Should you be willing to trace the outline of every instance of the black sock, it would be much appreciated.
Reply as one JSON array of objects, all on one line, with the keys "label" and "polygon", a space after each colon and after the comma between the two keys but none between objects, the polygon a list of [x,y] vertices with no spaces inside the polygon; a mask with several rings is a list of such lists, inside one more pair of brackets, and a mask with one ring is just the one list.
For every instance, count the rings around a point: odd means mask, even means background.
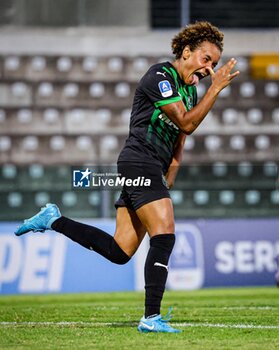
[{"label": "black sock", "polygon": [[165,288],[168,272],[168,264],[169,258],[173,248],[175,241],[175,234],[160,234],[155,236],[150,239],[150,248],[146,259],[145,266],[145,288],[146,292],[145,295],[145,317],[155,315],[160,313],[161,302]]},{"label": "black sock", "polygon": [[128,262],[130,258],[118,245],[112,236],[101,230],[95,227],[74,221],[63,216],[58,219],[51,225],[52,229],[56,231],[64,234],[64,235],[88,249],[93,250],[109,260],[114,263],[119,264],[124,264]]}]

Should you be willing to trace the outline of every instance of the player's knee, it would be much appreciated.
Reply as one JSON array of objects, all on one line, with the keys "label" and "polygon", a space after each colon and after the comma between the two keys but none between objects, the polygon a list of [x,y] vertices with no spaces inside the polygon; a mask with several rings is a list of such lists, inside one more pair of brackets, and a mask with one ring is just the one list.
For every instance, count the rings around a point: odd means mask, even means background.
[{"label": "player's knee", "polygon": [[171,221],[165,221],[161,220],[163,221],[158,221],[152,228],[151,233],[155,232],[153,233],[156,233],[154,234],[167,232],[171,233],[174,233],[175,231],[175,227],[174,222],[170,220]]},{"label": "player's knee", "polygon": [[165,227],[165,231],[163,232],[169,232],[174,233],[175,229],[175,225],[173,221],[171,220],[165,225],[164,229]]},{"label": "player's knee", "polygon": [[124,265],[128,262],[129,262],[131,258],[130,257],[126,255],[127,256],[115,257],[111,260],[111,261],[116,264],[120,265]]},{"label": "player's knee", "polygon": [[172,216],[167,215],[165,216],[158,216],[154,222],[152,222],[152,231],[156,233],[164,233],[162,232],[174,233],[175,231],[175,224]]},{"label": "player's knee", "polygon": [[112,242],[110,256],[110,261],[114,263],[119,265],[123,265],[127,263],[131,258],[131,257],[126,254],[119,246],[114,239]]}]

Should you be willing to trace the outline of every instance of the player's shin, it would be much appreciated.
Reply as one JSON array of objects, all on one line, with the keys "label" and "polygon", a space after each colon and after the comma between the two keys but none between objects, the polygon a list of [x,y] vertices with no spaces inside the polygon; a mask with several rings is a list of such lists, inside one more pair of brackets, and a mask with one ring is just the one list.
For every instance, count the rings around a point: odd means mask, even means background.
[{"label": "player's shin", "polygon": [[145,315],[146,318],[153,315],[160,314],[161,301],[163,297],[164,292],[167,279],[168,271],[168,266],[169,258],[171,254],[175,241],[175,234],[160,234],[155,236],[150,239],[150,248],[146,259],[145,266]]},{"label": "player's shin", "polygon": [[119,246],[111,235],[95,227],[80,223],[70,219],[63,216],[58,219],[51,225],[52,229],[56,231],[64,234],[64,235],[88,249],[93,250],[109,260],[114,263],[122,265],[128,262],[130,258]]}]

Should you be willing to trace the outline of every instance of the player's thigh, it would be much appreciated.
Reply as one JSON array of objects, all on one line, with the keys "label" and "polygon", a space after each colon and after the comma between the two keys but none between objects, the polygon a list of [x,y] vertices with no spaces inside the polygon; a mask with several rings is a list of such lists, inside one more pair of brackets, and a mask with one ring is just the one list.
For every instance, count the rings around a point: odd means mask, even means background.
[{"label": "player's thigh", "polygon": [[135,211],[131,210],[126,207],[120,207],[117,209],[116,222],[116,228],[114,238],[117,243],[121,248],[128,256],[132,256],[136,251],[143,239],[146,233],[146,229],[139,219]]},{"label": "player's thigh", "polygon": [[141,222],[146,228],[147,232],[149,233],[150,237],[152,237],[158,234],[174,233],[175,229],[174,219],[174,215],[172,202],[170,198],[161,198],[163,199],[156,200],[148,203],[136,210],[137,215]]}]

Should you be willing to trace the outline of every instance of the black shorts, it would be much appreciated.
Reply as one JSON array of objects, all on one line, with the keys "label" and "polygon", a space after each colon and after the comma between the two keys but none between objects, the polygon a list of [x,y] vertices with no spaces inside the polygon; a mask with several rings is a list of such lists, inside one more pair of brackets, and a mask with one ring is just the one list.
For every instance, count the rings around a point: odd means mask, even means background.
[{"label": "black shorts", "polygon": [[164,198],[170,198],[168,187],[162,170],[160,166],[156,164],[147,163],[123,162],[118,162],[118,173],[127,180],[130,179],[134,182],[130,185],[131,181],[124,184],[119,199],[115,203],[115,208],[121,207],[125,207],[136,210],[145,204]]}]

